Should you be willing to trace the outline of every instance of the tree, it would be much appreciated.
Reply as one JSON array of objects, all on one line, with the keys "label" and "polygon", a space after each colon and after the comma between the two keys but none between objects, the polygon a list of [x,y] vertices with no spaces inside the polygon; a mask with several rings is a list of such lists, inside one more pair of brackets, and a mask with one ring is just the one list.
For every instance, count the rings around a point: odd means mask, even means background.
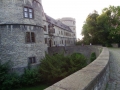
[{"label": "tree", "polygon": [[96,44],[97,42],[97,38],[96,38],[98,34],[97,31],[97,17],[100,15],[96,12],[98,11],[95,11],[91,14],[89,14],[86,20],[84,26],[83,24],[82,33],[83,37],[84,35],[83,39],[84,43],[88,44],[91,43]]},{"label": "tree", "polygon": [[109,8],[105,8],[102,10],[102,14],[99,15],[95,10],[92,14],[89,14],[86,20],[84,26],[83,24],[82,32],[83,37],[84,35],[83,41],[87,44],[91,43],[94,44],[110,45],[112,43],[120,43],[120,38],[119,40],[120,36],[120,6],[114,7],[116,6],[109,6]]}]

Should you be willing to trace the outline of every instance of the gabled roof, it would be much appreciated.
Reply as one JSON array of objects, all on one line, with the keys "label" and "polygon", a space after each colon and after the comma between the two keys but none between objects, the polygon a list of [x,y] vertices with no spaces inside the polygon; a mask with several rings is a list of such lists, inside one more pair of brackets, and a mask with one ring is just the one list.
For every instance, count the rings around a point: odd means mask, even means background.
[{"label": "gabled roof", "polygon": [[70,26],[67,26],[60,21],[58,20],[56,20],[49,16],[45,14],[46,20],[46,21],[50,23],[63,29],[67,31],[72,32],[72,30],[68,27]]}]

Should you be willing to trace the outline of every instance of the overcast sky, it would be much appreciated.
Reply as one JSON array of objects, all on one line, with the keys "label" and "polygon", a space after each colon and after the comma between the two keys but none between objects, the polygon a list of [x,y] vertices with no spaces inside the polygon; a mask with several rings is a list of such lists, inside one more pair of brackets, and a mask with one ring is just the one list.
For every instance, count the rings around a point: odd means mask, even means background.
[{"label": "overcast sky", "polygon": [[118,0],[42,0],[43,10],[44,8],[45,13],[55,19],[61,18],[64,17],[71,17],[76,19],[76,24],[77,38],[81,38],[81,34],[80,36],[82,28],[82,27],[85,20],[89,13],[91,13],[95,10],[98,11],[99,15],[100,14],[103,8],[108,7],[111,5],[117,6],[120,5],[120,1]]}]

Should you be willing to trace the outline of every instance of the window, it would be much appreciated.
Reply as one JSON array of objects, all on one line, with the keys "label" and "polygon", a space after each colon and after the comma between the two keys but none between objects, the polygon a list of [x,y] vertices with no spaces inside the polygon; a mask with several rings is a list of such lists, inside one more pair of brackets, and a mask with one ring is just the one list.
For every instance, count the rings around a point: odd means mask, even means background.
[{"label": "window", "polygon": [[46,31],[46,26],[44,24],[44,31]]},{"label": "window", "polygon": [[61,34],[62,36],[62,32],[61,30]]},{"label": "window", "polygon": [[24,7],[24,16],[25,18],[29,18],[32,19],[33,17],[33,9],[32,8]]},{"label": "window", "polygon": [[33,32],[26,32],[26,42],[29,43],[34,43],[35,41],[35,33]]},{"label": "window", "polygon": [[47,44],[47,38],[45,38],[45,44]]},{"label": "window", "polygon": [[36,58],[34,57],[30,57],[27,59],[29,59],[28,63],[31,64],[36,63]]},{"label": "window", "polygon": [[55,33],[55,29],[53,27],[53,33]]},{"label": "window", "polygon": [[62,43],[63,45],[63,41],[62,39]]}]

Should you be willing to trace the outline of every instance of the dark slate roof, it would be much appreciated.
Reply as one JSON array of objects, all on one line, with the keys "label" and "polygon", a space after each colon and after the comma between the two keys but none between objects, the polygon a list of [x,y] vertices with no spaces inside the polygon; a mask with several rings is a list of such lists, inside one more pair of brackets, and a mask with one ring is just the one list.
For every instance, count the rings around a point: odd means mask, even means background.
[{"label": "dark slate roof", "polygon": [[46,21],[61,28],[67,31],[72,32],[72,30],[68,27],[70,26],[67,26],[60,21],[56,20],[49,16],[45,14],[46,18]]}]

